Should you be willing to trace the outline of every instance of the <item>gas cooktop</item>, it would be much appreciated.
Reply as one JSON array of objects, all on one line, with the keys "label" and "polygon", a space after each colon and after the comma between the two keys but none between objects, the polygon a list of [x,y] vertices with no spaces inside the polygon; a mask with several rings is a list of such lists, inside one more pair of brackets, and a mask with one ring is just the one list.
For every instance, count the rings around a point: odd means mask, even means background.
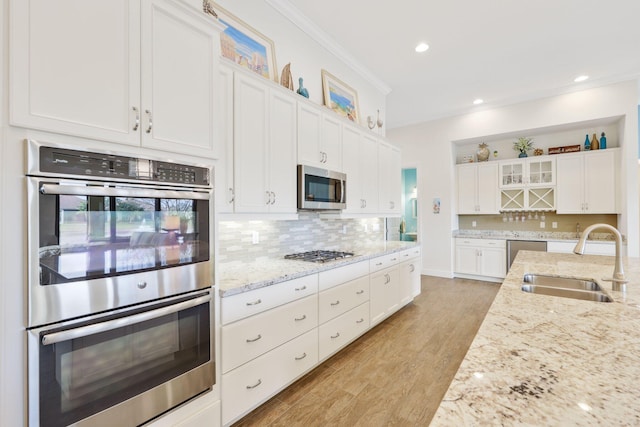
[{"label": "gas cooktop", "polygon": [[283,256],[287,259],[305,261],[311,262],[322,263],[338,259],[346,258],[354,256],[354,253],[348,252],[334,251],[320,250],[311,251],[291,254]]}]

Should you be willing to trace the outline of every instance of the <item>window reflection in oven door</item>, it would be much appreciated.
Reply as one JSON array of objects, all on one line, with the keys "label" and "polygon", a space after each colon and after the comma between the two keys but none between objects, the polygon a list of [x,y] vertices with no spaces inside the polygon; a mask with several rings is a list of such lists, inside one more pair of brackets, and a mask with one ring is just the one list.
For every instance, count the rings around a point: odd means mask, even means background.
[{"label": "window reflection in oven door", "polygon": [[211,292],[207,291],[186,297],[174,297],[162,302],[89,320],[64,323],[28,331],[29,350],[29,425],[34,426],[99,425],[134,426],[146,421],[211,388],[215,382],[215,367],[211,324],[213,305]]}]

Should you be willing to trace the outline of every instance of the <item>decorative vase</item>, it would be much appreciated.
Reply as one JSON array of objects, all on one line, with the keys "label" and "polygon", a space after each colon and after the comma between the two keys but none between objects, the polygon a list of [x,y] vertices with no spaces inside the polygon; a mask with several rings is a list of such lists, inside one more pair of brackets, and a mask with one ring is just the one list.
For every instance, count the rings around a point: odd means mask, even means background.
[{"label": "decorative vase", "polygon": [[591,149],[591,145],[588,134],[587,134],[585,139],[584,146],[584,150],[586,151]]},{"label": "decorative vase", "polygon": [[600,149],[606,149],[607,142],[606,137],[604,132],[601,133],[600,144]]},{"label": "decorative vase", "polygon": [[299,88],[297,91],[297,93],[306,98],[309,98],[309,94],[307,89],[303,87],[303,79],[301,76],[299,79]]},{"label": "decorative vase", "polygon": [[594,132],[590,145],[591,145],[590,149],[593,150],[598,150],[599,148],[599,142],[597,138],[595,133]]},{"label": "decorative vase", "polygon": [[520,158],[524,158],[528,157],[527,153],[525,151],[521,151],[519,155],[517,156]]},{"label": "decorative vase", "polygon": [[477,151],[477,158],[478,162],[481,162],[488,161],[490,155],[490,151],[486,143],[481,143],[480,145],[479,143],[479,148]]}]

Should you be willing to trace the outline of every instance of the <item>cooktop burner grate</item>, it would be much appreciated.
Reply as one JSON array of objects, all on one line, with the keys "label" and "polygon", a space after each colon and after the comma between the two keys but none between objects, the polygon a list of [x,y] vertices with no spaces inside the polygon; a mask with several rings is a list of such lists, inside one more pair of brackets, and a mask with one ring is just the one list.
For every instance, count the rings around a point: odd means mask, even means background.
[{"label": "cooktop burner grate", "polygon": [[290,254],[283,257],[287,259],[305,261],[311,262],[322,263],[338,259],[346,258],[354,256],[354,253],[349,252],[335,251],[319,250],[312,251]]}]

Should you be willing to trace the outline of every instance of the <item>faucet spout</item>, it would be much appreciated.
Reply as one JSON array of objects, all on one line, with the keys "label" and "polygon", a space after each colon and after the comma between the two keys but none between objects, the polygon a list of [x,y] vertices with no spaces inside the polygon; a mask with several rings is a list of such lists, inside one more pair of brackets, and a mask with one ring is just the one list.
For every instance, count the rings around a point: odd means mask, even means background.
[{"label": "faucet spout", "polygon": [[611,232],[615,238],[615,264],[612,278],[603,280],[612,282],[612,290],[626,292],[626,284],[628,281],[625,276],[621,253],[622,237],[619,231],[614,227],[608,224],[599,223],[588,226],[584,231],[574,249],[574,253],[581,255],[584,253],[587,238],[592,231],[596,229],[605,229]]}]

